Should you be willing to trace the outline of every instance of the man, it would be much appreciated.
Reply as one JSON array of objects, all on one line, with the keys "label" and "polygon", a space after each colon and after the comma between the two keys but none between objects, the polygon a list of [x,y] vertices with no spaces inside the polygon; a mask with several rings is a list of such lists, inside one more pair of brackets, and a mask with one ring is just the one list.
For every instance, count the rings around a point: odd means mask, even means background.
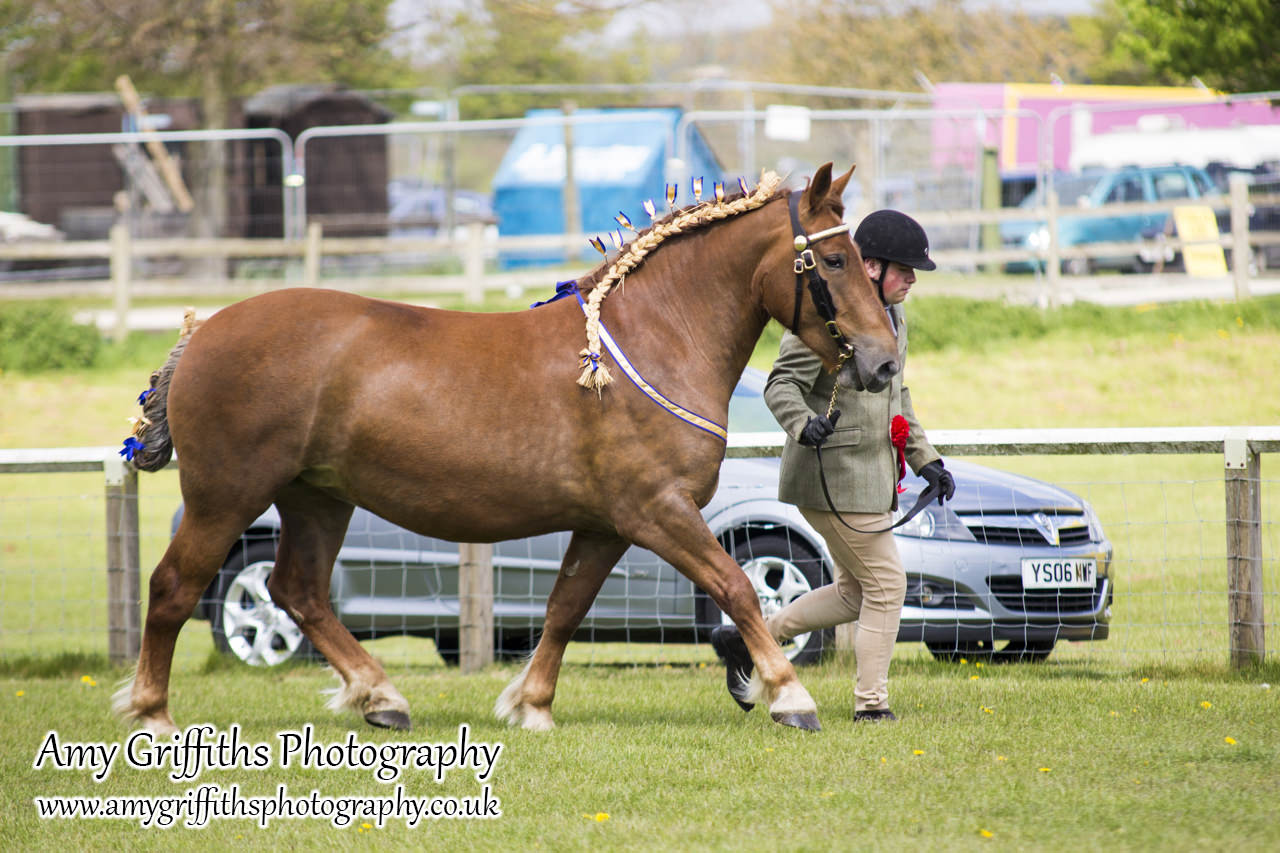
[{"label": "man", "polygon": [[[787,333],[763,394],[771,410],[788,435],[781,461],[779,499],[795,505],[826,542],[835,563],[835,582],[803,595],[765,620],[770,633],[780,641],[855,620],[854,648],[857,661],[854,721],[896,721],[889,707],[888,672],[905,595],[905,574],[890,527],[903,461],[939,491],[939,501],[952,498],[956,484],[917,421],[900,370],[886,389],[875,393],[840,387],[830,418],[826,414],[836,377],[824,370],[818,357],[796,336]],[[906,367],[907,333],[902,304],[915,281],[915,270],[935,270],[936,264],[929,258],[927,236],[917,221],[895,210],[879,210],[865,217],[854,234],[867,274],[877,289],[898,339],[899,364]],[[726,662],[728,690],[746,711],[753,706],[742,699],[753,665],[736,627],[726,626],[714,630],[711,643]],[[823,446],[822,461],[836,515],[823,494],[815,447]],[[891,438],[896,425],[901,454]]]}]

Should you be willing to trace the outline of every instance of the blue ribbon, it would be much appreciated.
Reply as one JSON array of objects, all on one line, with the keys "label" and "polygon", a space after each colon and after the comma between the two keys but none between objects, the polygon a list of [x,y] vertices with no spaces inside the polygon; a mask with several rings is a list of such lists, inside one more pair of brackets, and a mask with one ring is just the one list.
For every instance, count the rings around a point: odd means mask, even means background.
[{"label": "blue ribbon", "polygon": [[138,398],[138,403],[141,405],[145,404],[147,398],[156,390],[153,388],[148,388],[141,393]]},{"label": "blue ribbon", "polygon": [[576,280],[568,280],[566,281],[557,282],[555,294],[550,298],[546,300],[533,303],[529,308],[535,308],[555,302],[572,294],[576,294],[578,291]]},{"label": "blue ribbon", "polygon": [[124,440],[123,447],[118,454],[122,456],[128,461],[132,461],[136,453],[145,450],[145,445],[135,437],[131,436]]}]

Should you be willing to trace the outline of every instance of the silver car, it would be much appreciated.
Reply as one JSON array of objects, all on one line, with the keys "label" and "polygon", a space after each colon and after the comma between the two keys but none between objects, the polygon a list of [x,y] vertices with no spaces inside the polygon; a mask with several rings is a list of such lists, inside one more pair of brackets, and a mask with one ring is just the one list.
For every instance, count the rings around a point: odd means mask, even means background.
[{"label": "silver car", "polygon": [[[957,460],[947,461],[958,488],[946,506],[934,504],[895,533],[909,577],[899,641],[923,641],[937,658],[978,657],[1044,659],[1059,639],[1094,640],[1107,638],[1112,594],[1111,548],[1092,509],[1074,494],[1034,479]],[[458,661],[458,545],[414,534],[357,507],[334,568],[330,593],[337,617],[359,639],[403,634],[432,637],[445,662]],[[824,543],[793,506],[777,501],[778,459],[725,459],[716,494],[702,512],[709,527],[751,580],[766,615],[832,578],[832,560]],[[700,643],[726,618],[704,592],[651,552],[632,546],[609,575],[575,640]],[[195,611],[210,622],[216,647],[254,665],[270,665],[316,653],[289,617],[271,603],[265,584],[273,565],[279,518],[273,507],[247,530]],[[570,534],[556,533],[494,544],[494,644],[500,658],[523,655],[534,645]],[[730,406],[729,429],[736,432],[777,431],[777,425],[762,399],[765,374],[749,368],[738,384]],[[799,636],[784,647],[796,664],[817,661],[833,641],[832,629]],[[925,484],[909,474],[900,503],[909,507]]]}]

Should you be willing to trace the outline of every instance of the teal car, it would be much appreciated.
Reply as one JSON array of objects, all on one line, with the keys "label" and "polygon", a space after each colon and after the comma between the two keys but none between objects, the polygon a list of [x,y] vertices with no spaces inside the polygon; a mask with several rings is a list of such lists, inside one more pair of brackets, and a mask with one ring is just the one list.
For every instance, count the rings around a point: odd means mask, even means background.
[{"label": "teal car", "polygon": [[[1167,232],[1170,214],[1163,212],[1117,214],[1113,216],[1072,216],[1071,209],[1099,208],[1113,204],[1211,199],[1217,204],[1221,197],[1209,175],[1200,168],[1182,165],[1157,167],[1128,167],[1120,169],[1055,174],[1050,181],[1059,198],[1058,240],[1060,249],[1088,244],[1151,241],[1151,245],[1136,251],[1107,256],[1097,256],[1062,259],[1062,272],[1073,275],[1082,275],[1105,269],[1141,272],[1150,271],[1157,261],[1171,263],[1177,260],[1174,252],[1152,241],[1156,236]],[[1030,250],[1043,254],[1048,250],[1048,226],[1043,220],[1030,219],[1004,224],[1000,230],[1004,247]],[[1006,264],[1006,272],[1043,271],[1045,261],[1031,259]],[[1018,206],[1030,210],[1044,206],[1045,187],[1041,186],[1027,196]]]}]

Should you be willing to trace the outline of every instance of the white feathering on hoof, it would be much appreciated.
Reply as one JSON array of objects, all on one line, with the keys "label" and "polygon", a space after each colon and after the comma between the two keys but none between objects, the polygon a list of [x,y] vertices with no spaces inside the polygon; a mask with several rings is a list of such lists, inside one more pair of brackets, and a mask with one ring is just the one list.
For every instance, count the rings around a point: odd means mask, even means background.
[{"label": "white feathering on hoof", "polygon": [[741,698],[746,702],[753,704],[763,704],[767,702],[766,691],[765,685],[759,674],[758,670],[754,670],[748,682],[745,693]]},{"label": "white feathering on hoof", "polygon": [[112,697],[111,711],[123,721],[132,722],[138,718],[138,713],[135,709],[132,702],[132,691],[136,676],[136,666],[134,671],[118,683],[118,688]]},{"label": "white feathering on hoof", "polygon": [[359,711],[371,692],[370,686],[359,681],[345,682],[335,670],[334,675],[339,678],[340,683],[337,687],[322,689],[322,694],[330,697],[324,706],[333,712],[338,713],[349,710]]},{"label": "white feathering on hoof", "polygon": [[495,703],[494,713],[497,718],[513,726],[518,725],[521,721],[520,703],[519,698],[528,668],[528,663],[514,679],[513,679],[501,693]]}]

